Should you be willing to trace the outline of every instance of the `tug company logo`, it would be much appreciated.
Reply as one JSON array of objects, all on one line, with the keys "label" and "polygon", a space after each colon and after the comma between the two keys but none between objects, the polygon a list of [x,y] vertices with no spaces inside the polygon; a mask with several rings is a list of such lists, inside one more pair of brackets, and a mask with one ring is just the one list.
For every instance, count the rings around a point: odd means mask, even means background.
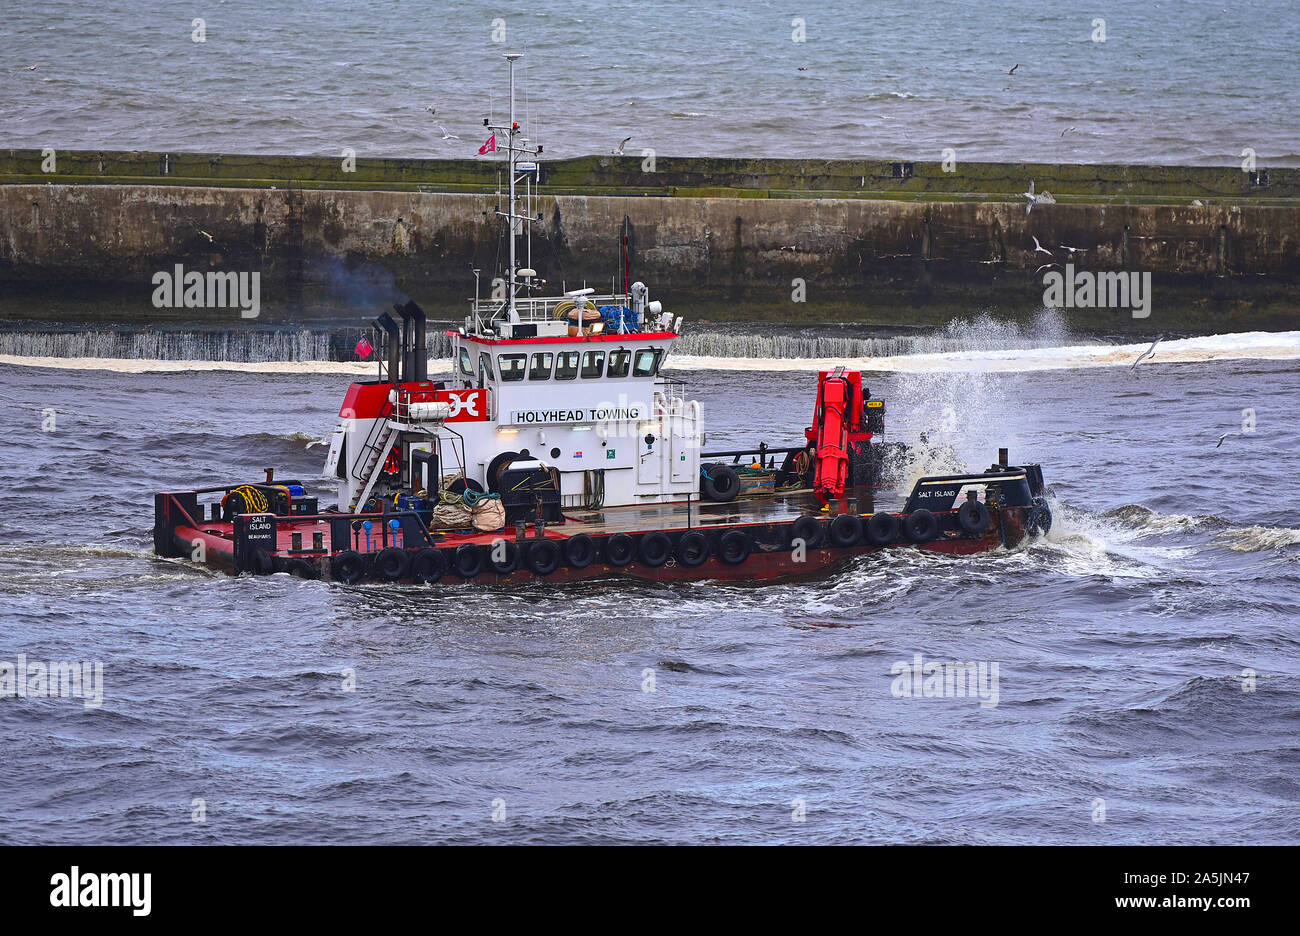
[{"label": "tug company logo", "polygon": [[473,390],[447,391],[438,395],[442,400],[450,405],[451,409],[448,421],[481,421],[487,419],[486,406],[486,391],[481,389]]},{"label": "tug company logo", "polygon": [[58,908],[131,908],[133,916],[142,917],[151,914],[151,873],[98,873],[82,872],[75,864],[68,873],[56,873],[51,878],[50,906]]},{"label": "tug company logo", "polygon": [[480,414],[478,410],[479,399],[471,394],[466,396],[454,392],[448,394],[447,402],[451,405],[450,419],[455,419],[465,413],[472,418],[477,418]]}]

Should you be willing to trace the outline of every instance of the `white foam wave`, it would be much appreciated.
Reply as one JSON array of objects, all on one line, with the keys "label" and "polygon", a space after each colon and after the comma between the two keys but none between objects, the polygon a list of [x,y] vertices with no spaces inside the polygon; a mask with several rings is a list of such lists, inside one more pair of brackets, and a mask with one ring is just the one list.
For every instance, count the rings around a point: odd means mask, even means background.
[{"label": "white foam wave", "polygon": [[1259,526],[1253,526],[1226,531],[1217,539],[1233,551],[1252,552],[1282,548],[1300,543],[1300,530]]},{"label": "white foam wave", "polygon": [[[0,355],[0,364],[31,367],[76,370],[96,370],[129,373],[179,372],[188,371],[228,371],[254,373],[335,374],[358,376],[372,376],[377,372],[375,363],[315,361],[293,362],[257,362],[152,360],[111,358],[76,358]],[[429,361],[429,373],[449,372],[451,368],[449,361]]]},{"label": "white foam wave", "polygon": [[[1056,555],[1054,565],[1059,571],[1078,576],[1102,575],[1113,580],[1159,578],[1175,568],[1181,568],[1196,551],[1194,546],[1158,545],[1143,541],[1145,537],[1159,531],[1147,524],[1137,527],[1121,525],[1116,518],[1103,517],[1075,508],[1049,497],[1054,524],[1046,536],[1029,541],[1028,550],[1044,550]],[[1164,519],[1153,513],[1152,520]]]},{"label": "white foam wave", "polygon": [[[1151,346],[1150,342],[1120,345],[1069,345],[1045,348],[961,351],[876,357],[821,359],[749,359],[673,355],[670,366],[686,369],[782,371],[806,371],[826,369],[842,365],[880,372],[1004,372],[1130,366]],[[1277,359],[1300,359],[1300,331],[1283,332],[1247,332],[1161,341],[1155,348],[1155,354],[1138,366],[1178,363],[1201,363],[1220,360]]]},{"label": "white foam wave", "polygon": [[[995,350],[989,349],[874,357],[808,358],[745,358],[672,355],[669,367],[689,370],[810,371],[844,365],[877,372],[1011,372],[1063,369],[1130,366],[1150,347],[1150,342],[1119,345],[1068,345],[1056,347]],[[108,370],[129,373],[184,371],[238,371],[258,373],[311,373],[365,375],[375,373],[375,363],[312,361],[286,362],[170,361],[109,358],[68,358],[41,356],[0,355],[0,364],[80,370]],[[1140,367],[1176,363],[1200,363],[1222,360],[1300,360],[1300,331],[1236,333],[1161,341],[1153,354]],[[430,361],[429,373],[449,372],[450,361]]]}]

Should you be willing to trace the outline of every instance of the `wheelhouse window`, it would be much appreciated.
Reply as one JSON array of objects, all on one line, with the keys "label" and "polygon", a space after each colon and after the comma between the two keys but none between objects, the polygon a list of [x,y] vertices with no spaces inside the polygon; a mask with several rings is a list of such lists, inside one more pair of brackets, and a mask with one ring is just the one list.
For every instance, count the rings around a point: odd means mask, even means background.
[{"label": "wheelhouse window", "polygon": [[498,364],[502,381],[522,381],[525,376],[527,356],[523,354],[503,354],[498,357]]},{"label": "wheelhouse window", "polygon": [[586,351],[583,356],[581,375],[583,379],[598,379],[603,376],[605,352],[601,351]]},{"label": "wheelhouse window", "polygon": [[459,354],[459,366],[462,374],[470,377],[474,377],[474,372],[470,353],[467,348],[461,346]]},{"label": "wheelhouse window", "polygon": [[487,382],[494,380],[491,356],[485,352],[480,352],[479,359],[479,380],[480,386]]},{"label": "wheelhouse window", "polygon": [[621,349],[610,352],[606,376],[612,378],[620,378],[628,376],[632,355],[629,350]]},{"label": "wheelhouse window", "polygon": [[662,349],[645,349],[636,352],[633,374],[637,377],[656,376],[664,353]]},{"label": "wheelhouse window", "polygon": [[573,379],[577,376],[579,365],[580,353],[575,351],[561,352],[557,355],[555,374],[555,379]]},{"label": "wheelhouse window", "polygon": [[532,354],[528,376],[530,380],[550,380],[553,364],[554,354],[549,352]]}]

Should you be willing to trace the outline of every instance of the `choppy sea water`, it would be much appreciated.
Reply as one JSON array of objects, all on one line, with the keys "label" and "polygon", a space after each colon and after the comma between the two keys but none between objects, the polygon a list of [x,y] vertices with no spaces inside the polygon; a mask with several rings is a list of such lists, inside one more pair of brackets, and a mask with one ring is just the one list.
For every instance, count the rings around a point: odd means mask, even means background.
[{"label": "choppy sea water", "polygon": [[[0,366],[0,660],[102,662],[103,705],[90,709],[77,699],[0,698],[0,841],[17,842],[37,827],[46,843],[526,842],[1293,843],[1299,838],[1300,524],[1292,489],[1299,474],[1300,361],[1253,359],[1163,364],[1159,355],[1133,371],[1124,366],[972,373],[965,365],[870,373],[870,388],[890,401],[889,434],[940,433],[971,467],[984,467],[1001,444],[1017,459],[1043,462],[1058,521],[1050,536],[1015,551],[958,559],[899,551],[862,559],[815,580],[769,586],[600,583],[515,589],[338,586],[286,578],[226,578],[150,555],[152,492],[226,482],[276,464],[281,477],[316,475],[322,449],[304,447],[331,427],[347,377],[323,373],[128,372]],[[810,416],[815,376],[802,365],[773,363],[770,370],[680,370],[710,421],[710,445],[796,438]],[[986,698],[898,697],[892,669],[921,655],[924,661],[997,663],[997,693]],[[1254,410],[1254,431],[1243,432],[1243,409]],[[1017,351],[1030,367],[1043,350]]]},{"label": "choppy sea water", "polygon": [[[507,86],[501,51],[526,50],[519,104],[522,125],[556,157],[609,153],[627,136],[625,152],[639,158],[647,147],[662,155],[939,159],[951,147],[959,160],[1071,163],[1237,164],[1249,147],[1262,165],[1299,165],[1294,116],[1300,109],[1300,14],[1291,0],[1164,0],[1113,0],[1092,6],[1019,0],[992,4],[968,0],[797,3],[670,0],[642,4],[601,1],[526,6],[478,0],[449,7],[388,0],[325,0],[306,6],[273,0],[221,0],[192,8],[142,5],[131,0],[46,0],[0,6],[0,146],[327,155],[469,157],[481,141],[483,116],[504,117]],[[194,42],[196,17],[203,18],[203,42]]]}]

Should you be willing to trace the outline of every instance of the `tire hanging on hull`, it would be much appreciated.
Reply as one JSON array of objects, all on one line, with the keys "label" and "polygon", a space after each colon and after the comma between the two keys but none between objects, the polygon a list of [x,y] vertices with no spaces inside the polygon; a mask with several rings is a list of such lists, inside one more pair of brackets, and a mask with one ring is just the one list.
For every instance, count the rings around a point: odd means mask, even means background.
[{"label": "tire hanging on hull", "polygon": [[903,529],[909,540],[917,544],[924,543],[934,539],[939,534],[939,523],[936,516],[928,510],[920,508],[907,515],[903,522]]}]

